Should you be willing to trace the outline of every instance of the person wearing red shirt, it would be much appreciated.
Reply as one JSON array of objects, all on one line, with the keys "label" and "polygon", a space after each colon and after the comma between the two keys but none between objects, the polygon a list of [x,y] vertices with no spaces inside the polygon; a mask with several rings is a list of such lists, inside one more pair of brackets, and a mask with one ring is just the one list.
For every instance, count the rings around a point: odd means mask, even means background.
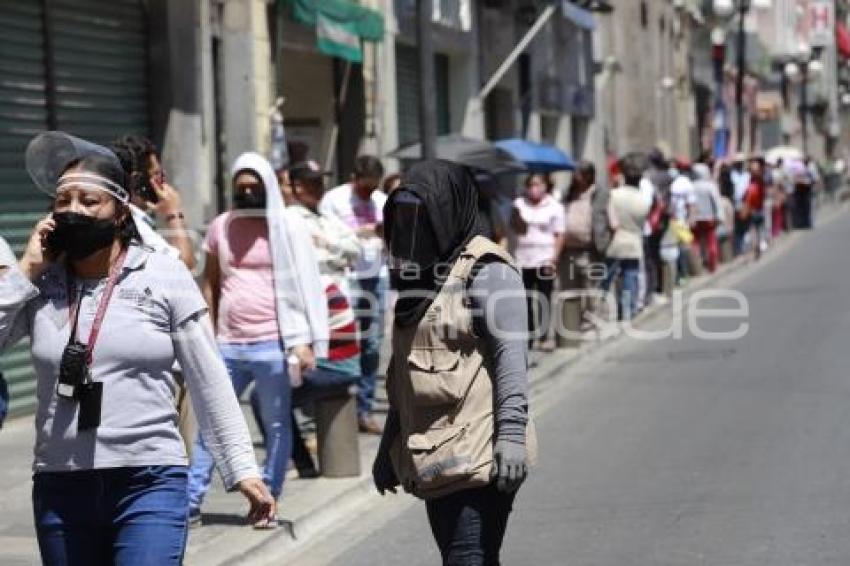
[{"label": "person wearing red shirt", "polygon": [[764,172],[765,168],[764,158],[759,157],[750,161],[750,182],[744,196],[744,205],[749,216],[749,229],[751,233],[754,256],[757,260],[760,257],[762,237],[765,219],[764,214],[764,206],[766,193],[765,178]]}]

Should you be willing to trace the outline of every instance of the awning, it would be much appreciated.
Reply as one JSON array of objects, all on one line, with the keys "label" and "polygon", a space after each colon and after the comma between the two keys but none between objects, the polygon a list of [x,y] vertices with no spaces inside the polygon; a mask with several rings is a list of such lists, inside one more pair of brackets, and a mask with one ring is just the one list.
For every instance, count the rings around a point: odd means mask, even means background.
[{"label": "awning", "polygon": [[836,24],[836,43],[840,56],[846,59],[850,59],[850,32],[844,23],[839,20]]},{"label": "awning", "polygon": [[288,10],[293,20],[304,25],[315,27],[317,35],[317,47],[320,52],[357,63],[362,62],[362,41],[382,41],[384,34],[384,20],[381,13],[358,5],[349,0],[278,0],[280,6]]},{"label": "awning", "polygon": [[569,0],[562,0],[562,12],[564,17],[569,20],[575,25],[580,28],[591,31],[595,30],[596,24],[593,15],[590,11],[581,8],[573,3]]}]

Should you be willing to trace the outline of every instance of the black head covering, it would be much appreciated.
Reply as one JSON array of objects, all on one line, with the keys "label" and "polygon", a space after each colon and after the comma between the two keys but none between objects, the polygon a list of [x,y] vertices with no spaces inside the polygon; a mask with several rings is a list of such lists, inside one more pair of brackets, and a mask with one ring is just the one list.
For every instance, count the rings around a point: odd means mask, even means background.
[{"label": "black head covering", "polygon": [[[466,245],[476,236],[482,234],[478,213],[478,188],[473,175],[467,167],[452,162],[440,160],[429,160],[414,165],[403,175],[401,186],[388,200],[384,208],[384,239],[389,246],[394,229],[405,229],[409,227],[393,226],[395,200],[392,196],[403,191],[414,194],[426,209],[436,240],[440,265],[453,265]],[[430,305],[443,283],[432,271],[415,281],[410,281],[397,285],[402,295],[395,305],[395,322],[403,326],[417,323]],[[419,291],[428,292],[405,298],[403,291],[414,292]]]}]

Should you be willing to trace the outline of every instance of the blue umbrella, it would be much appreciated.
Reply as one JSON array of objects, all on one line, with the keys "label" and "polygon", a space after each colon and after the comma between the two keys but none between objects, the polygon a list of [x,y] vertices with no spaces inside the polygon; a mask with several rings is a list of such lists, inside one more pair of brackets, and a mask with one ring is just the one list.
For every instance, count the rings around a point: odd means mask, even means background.
[{"label": "blue umbrella", "polygon": [[517,160],[525,164],[531,172],[540,172],[571,171],[576,168],[574,161],[565,153],[556,147],[549,145],[533,142],[517,138],[495,141],[494,145],[508,152]]}]

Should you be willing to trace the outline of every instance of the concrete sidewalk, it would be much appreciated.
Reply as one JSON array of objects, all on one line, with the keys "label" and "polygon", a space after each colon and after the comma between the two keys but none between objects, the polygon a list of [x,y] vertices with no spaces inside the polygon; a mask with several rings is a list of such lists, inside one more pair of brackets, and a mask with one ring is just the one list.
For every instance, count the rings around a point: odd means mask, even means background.
[{"label": "concrete sidewalk", "polygon": [[[273,551],[277,557],[283,557],[318,533],[327,531],[336,525],[355,517],[364,504],[377,496],[371,484],[371,464],[378,445],[378,438],[360,435],[361,476],[353,478],[300,480],[292,470],[286,482],[279,513],[284,525],[273,531],[255,531],[243,523],[247,505],[241,495],[225,492],[217,479],[205,502],[203,526],[190,530],[186,561],[189,565],[252,564]],[[30,467],[33,442],[32,417],[12,420],[0,433],[0,451],[3,455],[0,471],[0,564],[11,566],[40,563],[32,523],[30,499],[31,481]],[[535,365],[529,372],[532,395],[545,389],[547,383],[564,375],[566,369],[586,354],[616,340],[616,335],[606,340],[587,342],[578,349],[560,350],[550,353],[534,352]],[[716,273],[690,279],[686,291],[690,292],[711,286],[712,282],[748,264],[749,260],[740,258],[721,267]],[[655,306],[642,313],[636,322],[648,321],[664,311],[667,307]],[[381,382],[378,392],[378,413],[386,411],[386,396]],[[821,212],[824,218],[837,214],[848,206],[837,206]],[[793,238],[780,238],[773,248],[780,249]],[[258,431],[252,430],[257,447],[261,444]],[[253,426],[253,418],[245,405],[247,421]],[[262,451],[258,448],[258,458],[262,461]]]}]

